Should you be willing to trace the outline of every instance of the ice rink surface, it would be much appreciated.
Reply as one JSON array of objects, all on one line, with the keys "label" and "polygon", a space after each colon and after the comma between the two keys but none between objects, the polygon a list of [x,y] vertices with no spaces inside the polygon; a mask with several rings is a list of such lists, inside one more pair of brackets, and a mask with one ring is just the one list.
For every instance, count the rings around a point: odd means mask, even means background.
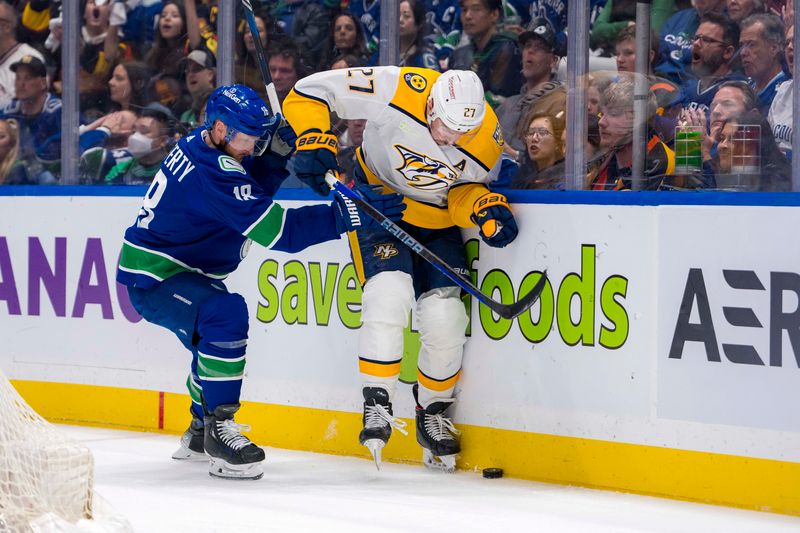
[{"label": "ice rink surface", "polygon": [[751,533],[800,532],[800,518],[626,494],[508,479],[483,479],[479,473],[460,471],[452,475],[428,471],[417,465],[384,464],[380,473],[369,460],[266,448],[265,476],[259,481],[222,480],[209,477],[206,463],[176,461],[169,458],[179,442],[176,436],[68,426],[58,426],[92,450],[96,460],[95,487],[97,492],[131,522],[137,533],[362,532],[371,533],[572,532],[690,532]]}]

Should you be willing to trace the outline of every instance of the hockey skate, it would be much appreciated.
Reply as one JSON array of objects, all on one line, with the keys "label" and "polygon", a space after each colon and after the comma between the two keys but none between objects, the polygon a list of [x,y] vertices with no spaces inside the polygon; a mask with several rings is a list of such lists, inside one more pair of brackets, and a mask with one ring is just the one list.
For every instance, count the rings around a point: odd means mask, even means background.
[{"label": "hockey skate", "polygon": [[265,457],[265,452],[240,433],[249,431],[251,427],[234,422],[233,418],[240,406],[240,404],[218,405],[212,414],[205,417],[205,432],[204,445],[205,451],[210,457],[210,463],[209,474],[213,477],[233,479],[260,479],[263,475],[263,469],[261,464]]},{"label": "hockey skate", "polygon": [[363,390],[364,402],[362,422],[364,426],[359,436],[360,443],[368,448],[373,457],[377,469],[380,470],[382,449],[388,441],[394,427],[403,434],[407,435],[405,428],[406,422],[393,416],[391,403],[389,401],[389,394],[385,389],[378,387],[365,387]]},{"label": "hockey skate", "polygon": [[[452,398],[434,402],[425,409],[418,404],[416,408],[416,432],[417,440],[423,449],[423,463],[427,468],[439,470],[450,473],[454,472],[457,455],[460,451],[460,442],[454,437],[460,433],[454,426],[451,420],[443,414],[454,401]],[[416,387],[414,390],[416,399]]]},{"label": "hockey skate", "polygon": [[207,460],[208,456],[205,454],[204,443],[204,422],[202,418],[197,417],[191,409],[189,410],[192,415],[192,420],[188,429],[185,431],[180,440],[180,448],[172,454],[172,458],[178,460],[188,460],[192,461]]}]

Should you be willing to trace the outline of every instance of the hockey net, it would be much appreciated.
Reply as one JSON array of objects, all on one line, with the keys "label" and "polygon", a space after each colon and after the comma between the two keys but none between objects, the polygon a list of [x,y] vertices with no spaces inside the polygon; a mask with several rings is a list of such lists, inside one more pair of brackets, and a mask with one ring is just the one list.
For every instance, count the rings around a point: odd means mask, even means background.
[{"label": "hockey net", "polygon": [[94,460],[90,450],[65,435],[39,415],[23,399],[0,370],[0,532],[26,533],[37,530],[35,523],[37,519],[49,515],[72,524],[92,517]]}]

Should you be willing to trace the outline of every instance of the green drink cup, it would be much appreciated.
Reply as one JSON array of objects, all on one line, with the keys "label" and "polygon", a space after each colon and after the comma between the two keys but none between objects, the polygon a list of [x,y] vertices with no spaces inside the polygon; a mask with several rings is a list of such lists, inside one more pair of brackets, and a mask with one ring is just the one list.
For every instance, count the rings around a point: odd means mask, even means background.
[{"label": "green drink cup", "polygon": [[702,153],[701,149],[702,135],[702,131],[700,127],[696,126],[677,126],[675,133],[675,174],[691,174],[701,171],[702,167]]}]

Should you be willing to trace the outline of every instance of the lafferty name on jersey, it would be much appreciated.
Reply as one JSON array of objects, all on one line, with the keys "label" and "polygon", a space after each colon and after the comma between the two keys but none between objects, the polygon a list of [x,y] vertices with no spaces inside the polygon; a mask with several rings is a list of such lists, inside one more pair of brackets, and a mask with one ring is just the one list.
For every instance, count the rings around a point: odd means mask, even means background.
[{"label": "lafferty name on jersey", "polygon": [[169,153],[162,163],[162,167],[166,169],[175,176],[176,176],[179,182],[183,180],[189,172],[190,172],[196,167],[183,152],[177,144]]}]

